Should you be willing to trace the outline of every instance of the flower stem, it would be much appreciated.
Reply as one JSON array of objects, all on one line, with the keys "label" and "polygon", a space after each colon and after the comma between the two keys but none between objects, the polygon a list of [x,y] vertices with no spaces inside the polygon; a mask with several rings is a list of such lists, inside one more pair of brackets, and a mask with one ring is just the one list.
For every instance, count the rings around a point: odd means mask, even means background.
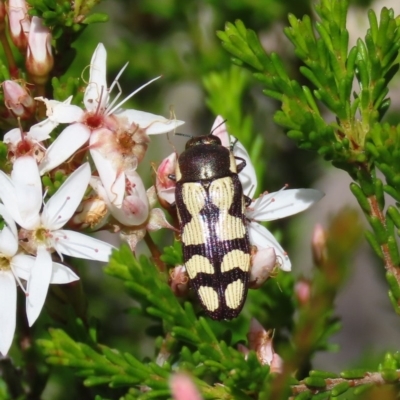
[{"label": "flower stem", "polygon": [[147,231],[144,239],[152,255],[152,258],[155,264],[161,273],[166,271],[166,266],[164,262],[160,259],[161,253],[151,237]]},{"label": "flower stem", "polygon": [[19,78],[18,77],[18,71],[12,51],[6,36],[4,30],[0,32],[0,41],[3,47],[3,48],[8,64],[10,76],[15,79]]}]

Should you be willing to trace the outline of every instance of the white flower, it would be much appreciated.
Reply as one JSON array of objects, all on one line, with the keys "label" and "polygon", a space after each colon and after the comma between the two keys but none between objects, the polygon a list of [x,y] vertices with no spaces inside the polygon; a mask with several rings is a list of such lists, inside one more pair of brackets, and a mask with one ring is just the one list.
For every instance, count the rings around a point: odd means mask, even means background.
[{"label": "white flower", "polygon": [[0,232],[0,353],[6,355],[11,345],[15,331],[16,319],[16,298],[17,294],[16,287],[16,283],[19,279],[20,271],[19,267],[15,262],[16,254],[18,250],[18,242],[16,225],[7,212],[4,205],[0,204],[0,215],[4,222],[4,226]]},{"label": "white flower", "polygon": [[154,80],[147,83],[132,93],[120,103],[115,105],[119,95],[110,103],[110,92],[117,83],[116,79],[109,89],[106,80],[106,50],[100,42],[95,51],[90,64],[90,79],[84,97],[85,110],[73,105],[66,105],[45,99],[38,98],[46,103],[48,119],[43,123],[70,123],[47,150],[45,158],[39,167],[42,174],[56,167],[69,158],[82,146],[89,140],[89,149],[110,202],[119,210],[124,209],[122,213],[113,212],[114,217],[123,223],[127,222],[131,225],[139,225],[145,221],[131,214],[131,221],[121,220],[121,214],[125,217],[130,210],[124,207],[125,188],[130,183],[126,181],[126,173],[134,171],[144,155],[149,140],[147,135],[166,133],[181,125],[182,121],[167,119],[161,116],[135,110],[121,110],[120,106],[135,94]]},{"label": "white flower", "polygon": [[[12,217],[22,228],[31,248],[36,250],[36,259],[33,265],[31,273],[28,279],[27,291],[29,295],[27,299],[27,313],[29,324],[32,325],[38,316],[45,300],[49,285],[52,281],[52,276],[57,273],[52,262],[51,253],[55,250],[62,258],[62,254],[74,257],[102,261],[107,261],[113,247],[106,243],[77,232],[61,229],[69,220],[81,202],[91,176],[90,166],[87,162],[70,175],[59,189],[42,208],[42,186],[36,161],[31,157],[20,157],[15,161],[10,179],[4,172],[0,171],[0,197],[7,210]],[[59,274],[64,274],[64,282],[75,280],[70,275],[71,271],[64,266]]]}]

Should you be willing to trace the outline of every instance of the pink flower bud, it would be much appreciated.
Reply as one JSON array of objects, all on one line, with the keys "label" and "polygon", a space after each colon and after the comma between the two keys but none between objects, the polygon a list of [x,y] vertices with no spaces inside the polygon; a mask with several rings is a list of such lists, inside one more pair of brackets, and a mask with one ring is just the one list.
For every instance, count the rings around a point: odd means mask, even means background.
[{"label": "pink flower bud", "polygon": [[300,304],[301,305],[305,305],[309,303],[311,295],[311,290],[310,283],[309,281],[305,279],[301,279],[295,284],[294,291],[297,299]]},{"label": "pink flower bud", "polygon": [[11,39],[16,47],[23,53],[27,47],[28,41],[28,33],[30,29],[30,25],[31,23],[28,14],[28,8],[27,4],[25,0],[9,0],[7,9],[9,22],[10,34]]},{"label": "pink flower bud", "polygon": [[170,381],[170,384],[172,395],[175,400],[202,400],[202,397],[190,377],[185,374],[181,373],[176,373],[178,374],[173,375]]},{"label": "pink flower bud", "polygon": [[[281,373],[282,369],[282,365],[283,363],[280,357],[275,352],[272,345],[272,340],[273,338],[272,331],[266,331],[258,321],[253,317],[250,323],[250,329],[248,334],[249,348],[255,351],[259,360],[261,364],[266,365],[270,365],[271,369],[271,372]],[[272,371],[272,366],[275,369]]]},{"label": "pink flower bud", "polygon": [[179,265],[174,268],[170,270],[170,279],[169,283],[171,288],[175,295],[179,297],[184,296],[188,293],[189,287],[189,279],[188,275],[184,266]]},{"label": "pink flower bud", "polygon": [[316,224],[314,228],[312,239],[312,250],[314,262],[317,266],[322,264],[326,261],[327,255],[327,251],[326,244],[327,236],[325,231],[320,224]]},{"label": "pink flower bud", "polygon": [[48,28],[44,26],[41,19],[35,16],[32,19],[31,25],[29,33],[26,63],[26,68],[34,83],[39,84],[43,84],[47,82],[49,74],[53,67],[54,61],[51,46],[51,34]]},{"label": "pink flower bud", "polygon": [[3,82],[3,86],[4,98],[5,106],[12,112],[15,117],[22,119],[30,119],[33,115],[35,111],[35,102],[26,89],[14,81],[7,80]]},{"label": "pink flower bud", "polygon": [[261,287],[264,282],[269,278],[274,271],[275,267],[277,263],[275,250],[271,247],[267,248],[261,249],[252,254],[252,263],[250,275],[249,286],[250,288],[255,289]]},{"label": "pink flower bud", "polygon": [[159,166],[156,173],[156,186],[157,192],[161,205],[168,207],[168,205],[175,203],[175,188],[176,184],[174,180],[170,178],[170,175],[175,175],[176,164],[177,162],[177,157],[176,153],[172,153],[172,154],[163,160]]}]

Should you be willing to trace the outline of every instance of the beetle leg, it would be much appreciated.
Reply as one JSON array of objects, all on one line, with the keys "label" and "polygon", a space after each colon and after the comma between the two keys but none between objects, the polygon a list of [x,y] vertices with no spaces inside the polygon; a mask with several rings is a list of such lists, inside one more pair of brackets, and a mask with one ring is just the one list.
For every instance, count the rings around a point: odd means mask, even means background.
[{"label": "beetle leg", "polygon": [[245,159],[244,159],[240,157],[235,156],[236,161],[237,160],[240,160],[241,162],[241,163],[237,165],[237,173],[239,173],[246,167],[246,163]]},{"label": "beetle leg", "polygon": [[252,199],[249,197],[245,195],[244,196],[245,206],[248,207],[249,207],[252,202]]}]

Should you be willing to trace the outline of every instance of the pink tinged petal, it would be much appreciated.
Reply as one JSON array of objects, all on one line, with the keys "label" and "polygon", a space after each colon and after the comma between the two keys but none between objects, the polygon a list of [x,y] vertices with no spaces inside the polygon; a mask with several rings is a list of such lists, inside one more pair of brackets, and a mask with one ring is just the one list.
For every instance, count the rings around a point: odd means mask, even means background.
[{"label": "pink tinged petal", "polygon": [[88,141],[90,134],[90,130],[85,125],[78,123],[67,126],[45,152],[45,156],[39,166],[40,172],[42,175],[58,166],[68,159],[81,147]]},{"label": "pink tinged petal", "polygon": [[30,278],[28,281],[27,289],[26,308],[29,326],[32,326],[38,317],[43,307],[47,294],[52,274],[52,262],[51,255],[45,247],[38,247],[36,259],[32,269]]},{"label": "pink tinged petal", "polygon": [[212,134],[215,136],[219,137],[223,146],[229,148],[231,144],[231,139],[229,134],[227,131],[226,123],[222,123],[224,122],[223,116],[218,115],[215,120],[211,129]]},{"label": "pink tinged petal", "polygon": [[185,374],[181,373],[177,373],[172,376],[170,382],[171,392],[174,400],[203,400],[198,390],[193,382],[190,377]]},{"label": "pink tinged petal", "polygon": [[[252,198],[254,194],[257,187],[257,179],[255,170],[249,155],[247,151],[242,144],[238,141],[235,143],[235,138],[231,136],[231,140],[234,145],[233,150],[234,156],[239,157],[245,160],[246,164],[245,168],[239,173],[239,178],[243,188],[243,194],[251,198]],[[237,160],[237,163],[240,164],[242,160]]]},{"label": "pink tinged petal", "polygon": [[7,144],[16,144],[22,140],[21,128],[14,128],[6,133],[4,136],[3,142]]},{"label": "pink tinged petal", "polygon": [[0,271],[0,353],[4,356],[7,354],[12,343],[16,324],[16,306],[17,290],[15,278],[10,271]]},{"label": "pink tinged petal", "polygon": [[106,75],[106,63],[107,55],[106,50],[103,44],[99,43],[93,54],[90,65],[90,72],[89,83],[86,89],[84,97],[84,104],[86,109],[90,112],[94,111],[98,109],[102,110],[105,108],[108,98]]},{"label": "pink tinged petal", "polygon": [[42,214],[42,224],[48,229],[53,230],[57,230],[64,226],[74,213],[79,205],[83,197],[88,185],[91,176],[91,172],[89,163],[85,163],[70,175],[67,179],[57,191],[44,206]]},{"label": "pink tinged petal", "polygon": [[155,208],[150,211],[150,215],[149,220],[146,227],[148,231],[152,232],[158,230],[162,228],[167,228],[172,230],[176,230],[175,229],[167,220],[165,214],[163,210],[159,208]]},{"label": "pink tinged petal", "polygon": [[107,243],[89,236],[74,231],[62,230],[53,232],[53,245],[57,252],[70,256],[80,258],[101,261],[106,262],[108,261],[112,251],[115,247]]},{"label": "pink tinged petal", "polygon": [[324,193],[318,190],[312,189],[294,189],[290,190],[282,190],[278,192],[262,195],[258,199],[254,200],[246,211],[246,216],[250,219],[258,221],[267,221],[279,219],[299,213],[307,209],[324,196]]},{"label": "pink tinged petal", "polygon": [[71,269],[64,265],[59,263],[53,262],[52,265],[52,274],[50,283],[53,284],[66,284],[80,279]]},{"label": "pink tinged petal", "polygon": [[32,229],[38,225],[39,221],[39,212],[42,205],[42,185],[37,164],[35,159],[31,157],[19,157],[14,163],[11,177],[14,184],[17,206],[22,220],[21,222],[17,221],[24,229]]},{"label": "pink tinged petal", "polygon": [[283,249],[275,238],[268,229],[259,224],[255,222],[251,222],[247,224],[248,228],[249,238],[251,244],[257,246],[258,250],[273,247],[276,254],[277,262],[281,270],[286,271],[291,271],[291,263],[289,258],[287,254]]},{"label": "pink tinged petal", "polygon": [[27,10],[28,5],[25,0],[9,0],[8,5],[8,14],[10,34],[13,42],[21,51],[25,51],[27,44],[27,36],[29,31],[30,25],[30,19]]},{"label": "pink tinged petal", "polygon": [[161,134],[169,132],[174,130],[178,127],[184,124],[184,121],[177,120],[171,119],[166,119],[165,117],[141,111],[140,111],[130,109],[115,113],[113,114],[119,117],[126,117],[131,125],[133,123],[140,126],[140,128],[144,129],[147,135],[157,134]]},{"label": "pink tinged petal", "polygon": [[31,272],[35,264],[36,258],[32,256],[24,254],[20,253],[22,254],[18,254],[13,257],[11,263],[14,271],[19,278],[28,281],[31,275]]},{"label": "pink tinged petal", "polygon": [[32,117],[35,109],[35,102],[26,89],[15,81],[7,80],[3,82],[4,102],[6,107],[17,117],[23,119],[28,119]]},{"label": "pink tinged petal", "polygon": [[[54,64],[54,59],[52,54],[51,41],[51,34],[49,29],[43,23],[41,18],[34,16],[33,15],[29,32],[26,62],[26,67],[28,71],[34,79],[38,77],[46,77],[45,82],[47,81],[47,76],[52,69]],[[41,83],[41,80],[36,80],[37,83]]]},{"label": "pink tinged petal", "polygon": [[167,203],[172,204],[175,202],[175,190],[176,182],[168,177],[175,174],[177,159],[177,155],[175,152],[163,160],[157,170],[156,177],[156,182],[157,194],[159,198],[166,201]]},{"label": "pink tinged petal", "polygon": [[[125,191],[125,175],[123,171],[118,171],[116,166],[99,151],[95,148],[91,148],[90,151],[93,160],[95,164],[103,186],[107,194],[108,200],[116,207],[121,207],[123,202]],[[90,141],[90,145],[96,142],[96,135],[95,133],[91,135]]]},{"label": "pink tinged petal", "polygon": [[250,287],[253,289],[261,287],[264,282],[270,277],[275,267],[276,263],[276,255],[275,250],[272,246],[268,248],[260,249],[252,256],[251,270],[250,275]]}]

